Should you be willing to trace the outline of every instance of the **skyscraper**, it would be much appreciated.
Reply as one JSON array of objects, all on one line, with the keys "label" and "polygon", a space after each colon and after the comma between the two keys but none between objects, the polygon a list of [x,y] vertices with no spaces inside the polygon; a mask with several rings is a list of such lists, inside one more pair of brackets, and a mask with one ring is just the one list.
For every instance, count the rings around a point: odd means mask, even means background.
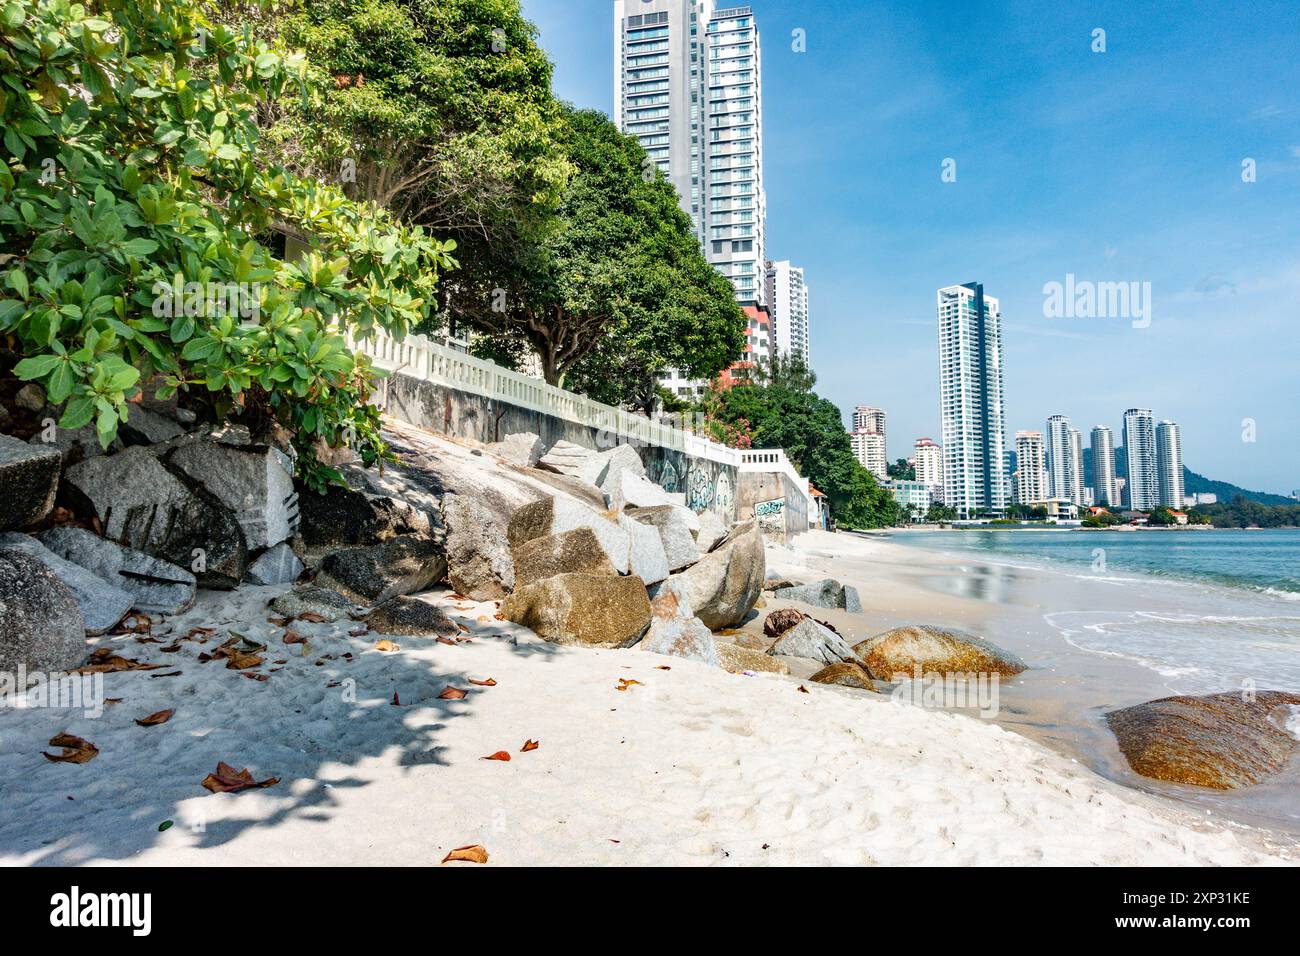
[{"label": "skyscraper", "polygon": [[876,407],[859,405],[855,407],[853,414],[853,431],[860,431],[871,432],[884,436],[886,432],[886,414],[884,410]]},{"label": "skyscraper", "polygon": [[1043,433],[1035,430],[1019,430],[1015,436],[1015,447],[1017,458],[1017,469],[1015,475],[1015,494],[1017,502],[1023,505],[1033,504],[1044,501],[1048,498],[1048,476],[1046,463],[1044,437]]},{"label": "skyscraper", "polygon": [[1005,446],[1005,411],[1000,310],[998,300],[984,295],[983,284],[974,282],[938,289],[937,306],[942,436],[944,462],[945,502],[963,518],[1004,513],[1009,497],[1009,482],[1003,465]]},{"label": "skyscraper", "polygon": [[850,441],[852,449],[859,462],[879,480],[888,480],[888,467],[884,434],[873,431],[856,429],[850,433]]},{"label": "skyscraper", "polygon": [[788,260],[773,262],[768,260],[766,271],[768,308],[770,312],[773,340],[773,353],[801,360],[805,366],[811,367],[810,351],[808,293],[803,268],[792,266]]},{"label": "skyscraper", "polygon": [[1183,507],[1185,497],[1183,467],[1181,453],[1181,439],[1179,425],[1166,419],[1156,426],[1155,436],[1158,494],[1159,505],[1177,510]]},{"label": "skyscraper", "polygon": [[1121,504],[1116,485],[1113,433],[1109,427],[1099,425],[1093,428],[1091,434],[1091,443],[1093,474],[1092,478],[1096,504],[1108,507],[1117,507]]},{"label": "skyscraper", "polygon": [[942,500],[943,478],[943,469],[942,450],[940,445],[926,436],[915,440],[913,464],[916,480],[930,488],[933,500]]},{"label": "skyscraper", "polygon": [[731,281],[740,305],[766,306],[765,199],[762,156],[760,38],[750,7],[715,8],[714,0],[614,0],[614,111],[619,129],[638,138],[654,163],[676,187],[682,208],[689,214],[708,261]]},{"label": "skyscraper", "polygon": [[1150,409],[1131,408],[1124,413],[1124,440],[1127,463],[1126,487],[1130,507],[1135,510],[1150,511],[1159,504],[1159,494],[1153,413]]},{"label": "skyscraper", "polygon": [[1049,480],[1049,497],[1066,500],[1078,504],[1083,504],[1082,459],[1081,435],[1071,425],[1070,419],[1063,415],[1053,415],[1048,420],[1046,458]]}]

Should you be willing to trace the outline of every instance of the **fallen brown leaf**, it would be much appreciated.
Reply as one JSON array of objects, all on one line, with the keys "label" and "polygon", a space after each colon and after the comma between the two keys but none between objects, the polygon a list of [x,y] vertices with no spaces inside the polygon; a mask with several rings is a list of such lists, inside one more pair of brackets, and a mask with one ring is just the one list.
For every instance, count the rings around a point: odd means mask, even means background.
[{"label": "fallen brown leaf", "polygon": [[439,695],[439,699],[454,700],[459,700],[467,697],[467,692],[458,688],[446,686]]},{"label": "fallen brown leaf", "polygon": [[436,640],[439,643],[451,646],[455,646],[456,642],[448,638],[439,636]]},{"label": "fallen brown leaf", "polygon": [[298,615],[296,619],[310,623],[328,623],[328,618],[314,612],[305,612]]},{"label": "fallen brown leaf", "polygon": [[797,691],[803,693],[810,693],[810,691],[802,684],[798,686]]},{"label": "fallen brown leaf", "polygon": [[95,758],[99,752],[96,746],[82,738],[66,733],[59,733],[48,742],[50,746],[63,748],[61,754],[55,755],[45,752],[41,752],[50,762],[65,762],[77,764],[83,764]]},{"label": "fallen brown leaf", "polygon": [[398,692],[395,691],[391,700],[391,704],[395,706],[400,706],[400,702]]},{"label": "fallen brown leaf", "polygon": [[181,651],[181,644],[178,642],[159,649],[161,653],[175,653]]},{"label": "fallen brown leaf", "polygon": [[488,686],[486,687],[496,686],[496,681],[490,677],[484,680],[468,679],[468,683],[478,686]]},{"label": "fallen brown leaf", "polygon": [[529,752],[538,749],[539,745],[538,741],[530,739],[527,739],[519,752],[523,753]]},{"label": "fallen brown leaf", "polygon": [[382,652],[394,652],[400,650],[400,646],[388,639],[384,639],[377,642],[375,646],[375,650]]},{"label": "fallen brown leaf", "polygon": [[633,686],[644,684],[636,679],[619,678],[619,684],[615,689],[619,691],[626,691]]},{"label": "fallen brown leaf", "polygon": [[167,722],[174,714],[174,709],[167,709],[153,713],[134,722],[143,727],[155,726]]},{"label": "fallen brown leaf", "polygon": [[107,647],[101,647],[92,652],[87,664],[69,672],[80,674],[104,673],[137,670],[150,670],[159,669],[165,665],[159,664],[148,664],[114,654],[112,649]]},{"label": "fallen brown leaf", "polygon": [[254,781],[250,772],[246,768],[237,770],[224,762],[219,762],[215,771],[204,778],[201,785],[212,793],[237,792],[248,789],[258,789],[270,787],[278,783],[280,779],[273,777],[260,782]]},{"label": "fallen brown leaf", "polygon": [[306,637],[290,628],[286,630],[283,636],[283,643],[287,645],[300,644],[307,641]]},{"label": "fallen brown leaf", "polygon": [[242,670],[259,666],[264,662],[263,658],[252,652],[246,652],[233,648],[228,648],[223,655],[227,659],[226,669]]},{"label": "fallen brown leaf", "polygon": [[667,671],[672,670],[671,666],[667,665],[657,665],[656,669]]},{"label": "fallen brown leaf", "polygon": [[487,760],[509,762],[511,759],[511,755],[505,751],[499,751],[480,759]]},{"label": "fallen brown leaf", "polygon": [[269,676],[265,674],[250,672],[252,671],[245,671],[240,673],[240,676],[257,681],[264,682],[269,680]]},{"label": "fallen brown leaf", "polygon": [[483,864],[488,863],[488,853],[482,845],[475,844],[456,848],[452,850],[443,858],[442,863],[455,862],[459,861]]}]

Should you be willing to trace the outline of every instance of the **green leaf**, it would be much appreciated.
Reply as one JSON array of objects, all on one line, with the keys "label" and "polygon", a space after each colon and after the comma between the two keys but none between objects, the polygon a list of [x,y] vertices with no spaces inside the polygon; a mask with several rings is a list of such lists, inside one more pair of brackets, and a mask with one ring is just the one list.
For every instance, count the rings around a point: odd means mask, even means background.
[{"label": "green leaf", "polygon": [[25,381],[42,378],[47,375],[64,361],[57,355],[42,355],[23,359],[15,365],[14,372],[18,378]]},{"label": "green leaf", "polygon": [[158,243],[152,240],[144,238],[134,238],[124,243],[121,248],[124,253],[129,256],[135,258],[146,256],[154,252],[158,249]]},{"label": "green leaf", "polygon": [[52,373],[47,384],[47,395],[50,402],[54,404],[59,404],[66,400],[71,393],[75,382],[75,374],[71,362],[61,362]]},{"label": "green leaf", "polygon": [[69,401],[59,422],[59,427],[67,429],[78,429],[87,425],[95,414],[95,396],[81,396]]},{"label": "green leaf", "polygon": [[106,450],[116,436],[119,422],[118,415],[114,409],[105,409],[101,408],[96,423],[96,430],[98,439],[102,447]]}]

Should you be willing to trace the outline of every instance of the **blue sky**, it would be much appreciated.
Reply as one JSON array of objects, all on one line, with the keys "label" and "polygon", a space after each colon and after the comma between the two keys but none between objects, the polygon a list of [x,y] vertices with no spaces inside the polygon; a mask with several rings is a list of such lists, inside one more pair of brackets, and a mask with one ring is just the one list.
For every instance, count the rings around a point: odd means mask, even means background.
[{"label": "blue sky", "polygon": [[[811,292],[812,350],[819,391],[845,410],[862,403],[887,409],[890,458],[907,455],[916,436],[939,438],[935,289],[977,279],[1002,302],[1008,429],[1043,428],[1049,414],[1066,413],[1083,432],[1101,423],[1119,432],[1124,409],[1141,405],[1182,424],[1184,459],[1191,469],[1252,488],[1287,493],[1300,485],[1300,2],[1120,3],[752,0],[763,43],[764,151],[769,256],[805,265]],[[612,0],[523,0],[555,67],[555,92],[577,105],[612,110]],[[1045,318],[1043,286],[1071,273],[1079,280],[1151,282],[1151,323],[1144,329],[1123,318]],[[941,182],[942,162],[956,160],[956,182]],[[1105,29],[1106,52],[1091,51],[1095,28]],[[791,50],[795,29],[806,31],[806,53]],[[1256,182],[1242,182],[1242,162],[1255,161]],[[1243,441],[1243,419],[1253,419],[1255,441]]]}]

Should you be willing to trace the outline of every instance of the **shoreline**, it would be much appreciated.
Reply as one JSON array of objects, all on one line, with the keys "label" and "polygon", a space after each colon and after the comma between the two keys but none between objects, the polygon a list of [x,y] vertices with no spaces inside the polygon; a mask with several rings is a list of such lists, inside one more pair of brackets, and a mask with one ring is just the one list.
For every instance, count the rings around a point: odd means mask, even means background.
[{"label": "shoreline", "polygon": [[[1130,769],[1103,719],[1106,712],[1161,697],[1238,689],[1239,673],[1190,668],[1131,650],[1121,629],[1112,644],[1099,644],[1096,635],[1133,615],[1148,615],[1157,629],[1195,626],[1197,615],[1170,613],[1167,604],[1151,603],[1151,596],[1176,585],[1181,601],[1218,608],[1219,602],[1244,605],[1252,624],[1267,609],[1286,622],[1287,633],[1300,635],[1300,609],[1287,598],[1205,580],[1156,576],[1140,571],[1095,576],[1073,563],[1048,564],[1029,556],[942,550],[932,544],[909,543],[877,533],[848,535],[862,544],[857,548],[830,541],[798,543],[770,557],[769,564],[800,562],[812,576],[832,576],[858,586],[873,633],[905,623],[928,623],[968,630],[1023,657],[1031,669],[1002,687],[1003,711],[994,721],[1088,766],[1100,775],[1132,789],[1155,794],[1195,810],[1300,837],[1300,757],[1276,777],[1250,788],[1225,793],[1169,784],[1139,776]],[[1260,674],[1259,689],[1300,690],[1300,670],[1281,686]],[[1247,626],[1228,615],[1220,626],[1230,629]]]}]

